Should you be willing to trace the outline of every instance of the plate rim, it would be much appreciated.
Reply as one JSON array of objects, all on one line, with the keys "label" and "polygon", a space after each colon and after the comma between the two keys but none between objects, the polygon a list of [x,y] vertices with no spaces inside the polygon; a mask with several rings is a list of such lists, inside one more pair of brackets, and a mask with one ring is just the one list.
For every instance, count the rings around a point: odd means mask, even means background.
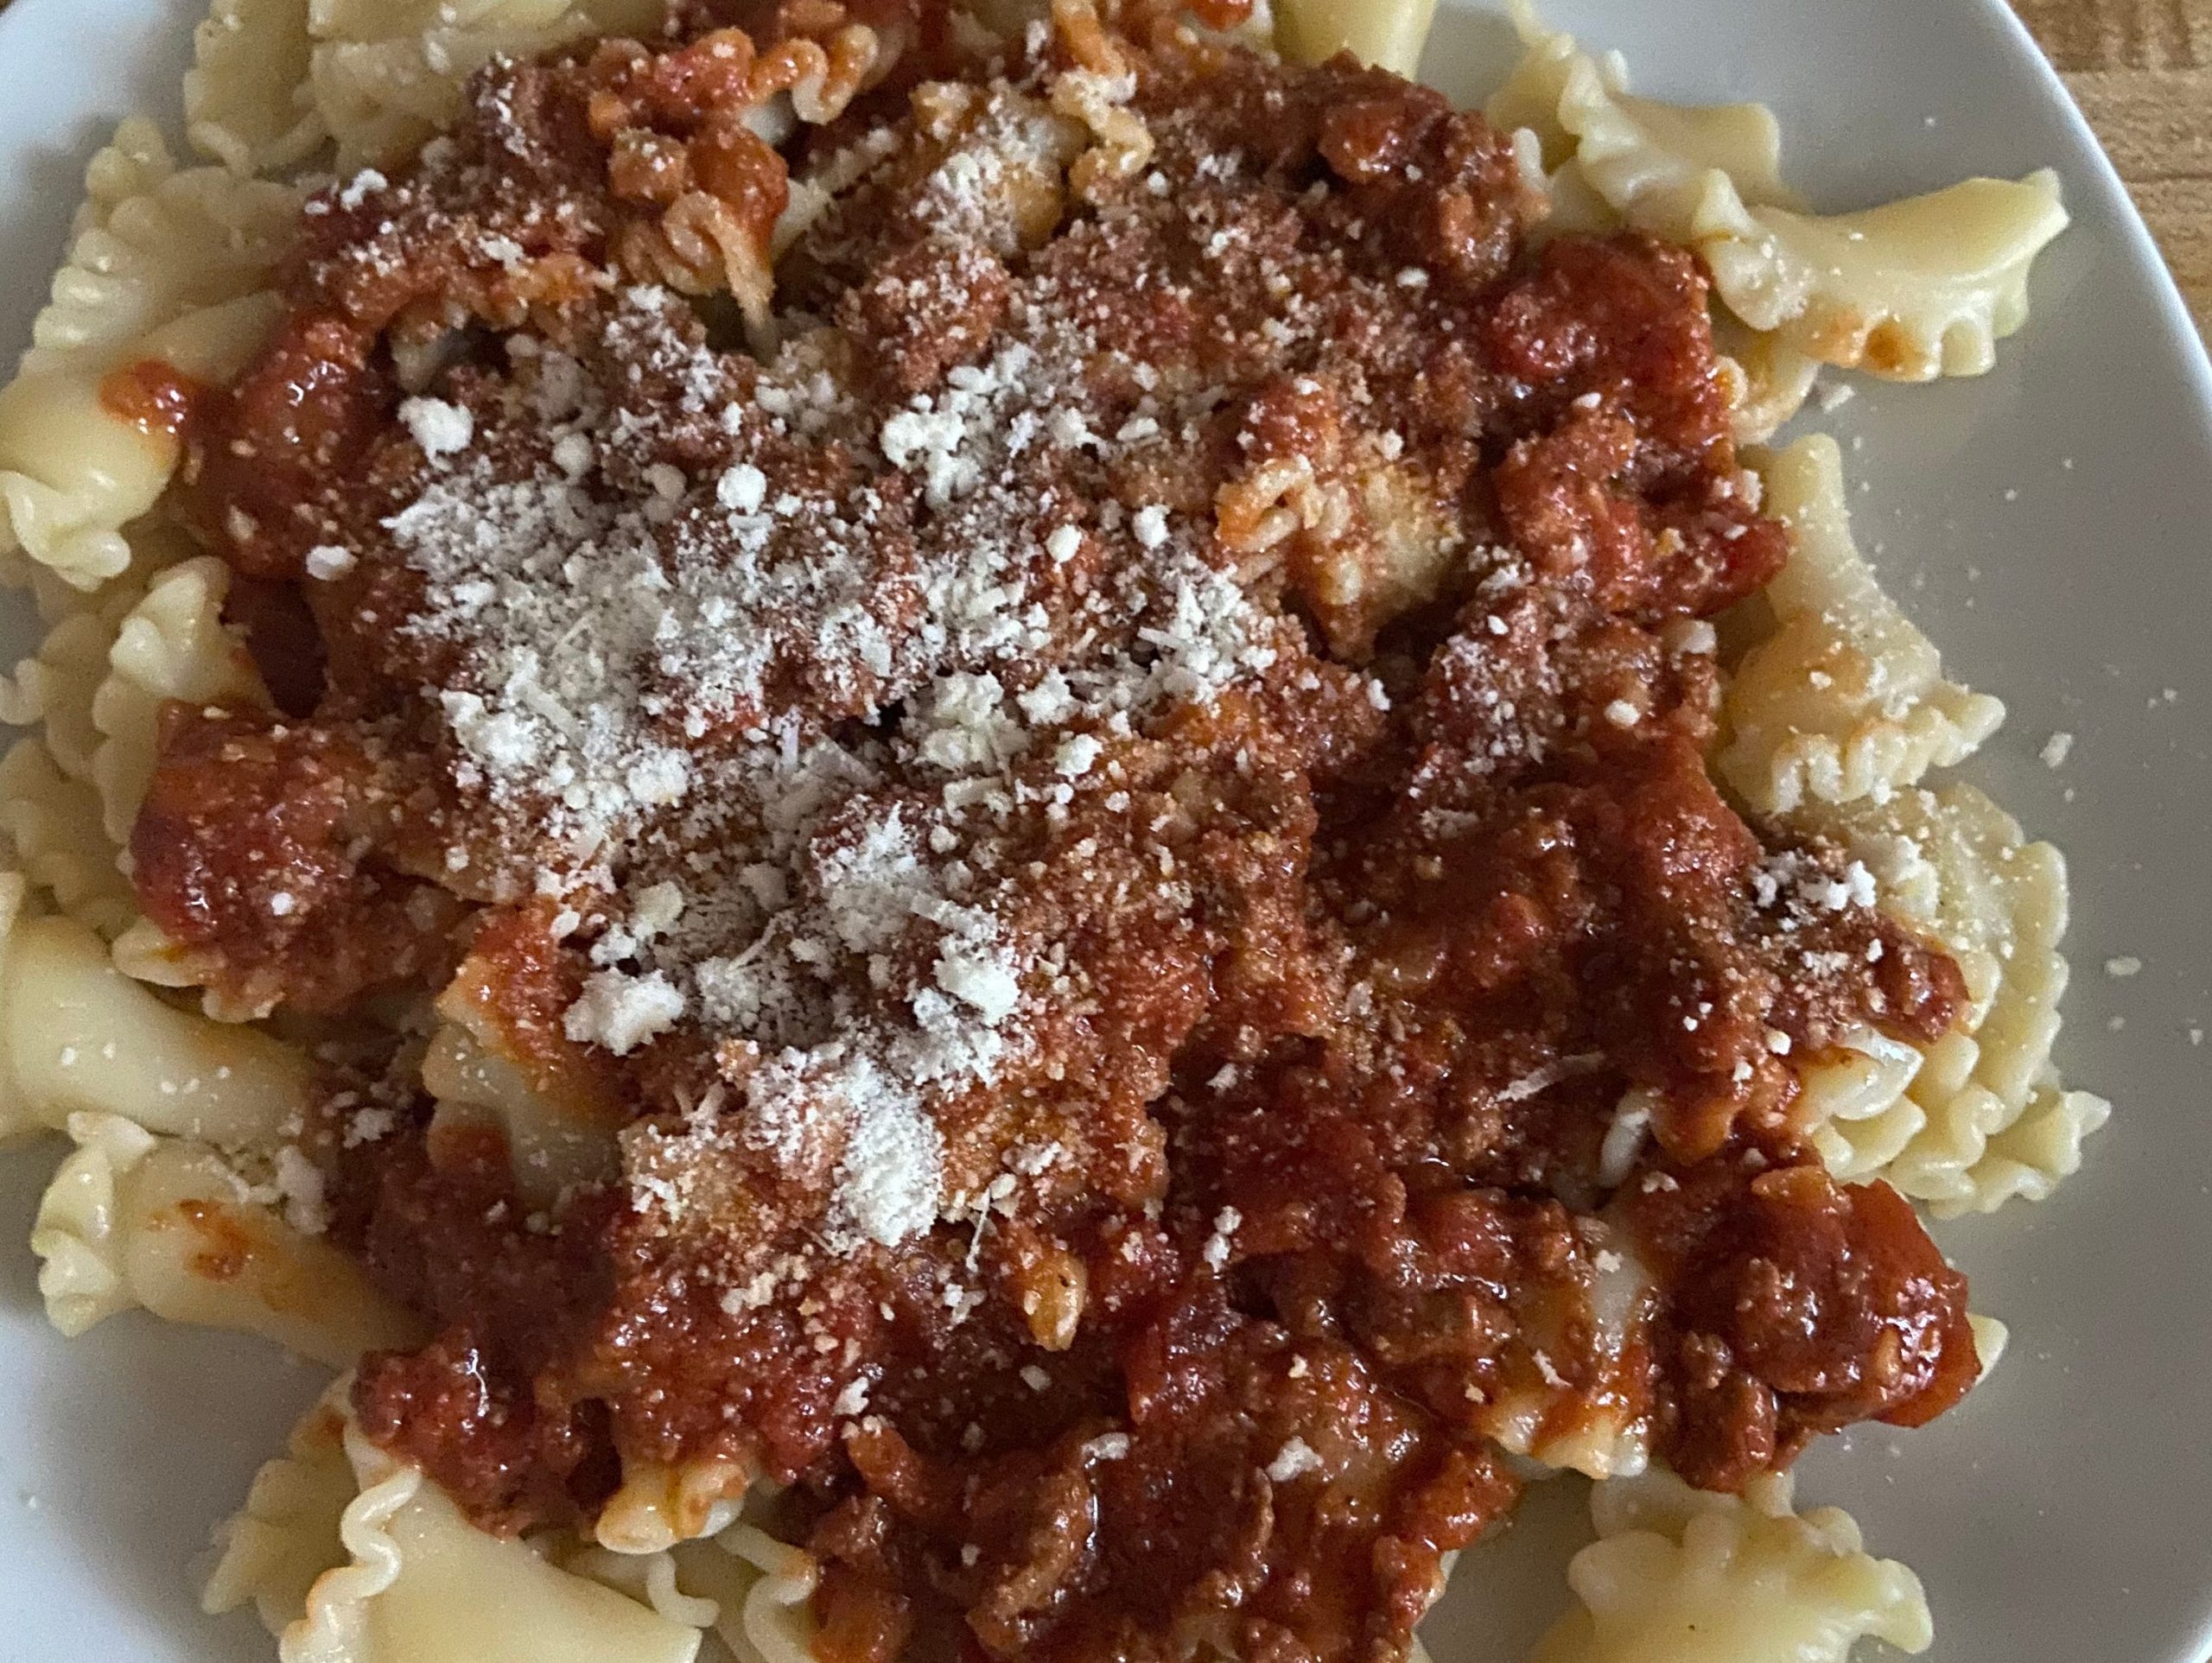
[{"label": "plate rim", "polygon": [[[2022,71],[2042,104],[2056,113],[2082,165],[2068,168],[2069,193],[2088,193],[2113,229],[2113,250],[2124,259],[2130,280],[2141,279],[2155,314],[2157,342],[2171,359],[2195,425],[2192,449],[2212,463],[2212,343],[2190,311],[2173,272],[2135,199],[2069,88],[2020,16],[2004,0],[1944,0],[1939,8],[1968,19],[1983,35],[1987,49]],[[34,28],[63,28],[73,0],[0,0],[0,64],[25,50],[22,42]],[[2212,1578],[2200,1584],[2193,1612],[2196,1634],[2192,1651],[2144,1663],[2190,1663],[2190,1659],[2212,1657]],[[174,143],[181,129],[181,96],[174,85],[146,112]],[[183,10],[175,0],[137,0],[145,14],[169,27]],[[1466,0],[1471,9],[1496,14],[1503,0]],[[73,146],[83,135],[64,132],[51,136]],[[2178,1105],[2144,1105],[2145,1124],[2153,1108],[2172,1113]],[[2107,812],[2117,819],[2125,804],[2107,799]],[[2192,1612],[2177,1609],[2171,1615],[2177,1622],[2189,1621]],[[1602,0],[1605,4],[1633,7],[1637,0]],[[182,1636],[188,1648],[195,1637]]]}]

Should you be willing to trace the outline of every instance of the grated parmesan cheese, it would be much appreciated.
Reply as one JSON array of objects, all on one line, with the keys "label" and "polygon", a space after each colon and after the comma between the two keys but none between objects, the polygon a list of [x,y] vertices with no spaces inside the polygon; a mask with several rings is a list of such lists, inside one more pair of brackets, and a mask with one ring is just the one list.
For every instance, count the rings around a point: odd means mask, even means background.
[{"label": "grated parmesan cheese", "polygon": [[328,1221],[324,1173],[295,1145],[280,1146],[274,1155],[274,1176],[287,1223],[305,1235],[320,1236],[327,1231]]},{"label": "grated parmesan cheese", "polygon": [[1300,1438],[1294,1436],[1285,1442],[1265,1469],[1266,1475],[1273,1483],[1284,1483],[1321,1470],[1323,1463],[1318,1453]]},{"label": "grated parmesan cheese", "polygon": [[686,1010],[686,999],[658,970],[641,976],[607,968],[588,977],[582,996],[569,1006],[563,1021],[563,1031],[572,1042],[601,1045],[617,1056],[624,1056],[672,1026]]},{"label": "grated parmesan cheese", "polygon": [[473,437],[474,424],[473,414],[467,408],[432,397],[416,397],[405,399],[400,406],[400,417],[426,455],[435,460],[466,450]]}]

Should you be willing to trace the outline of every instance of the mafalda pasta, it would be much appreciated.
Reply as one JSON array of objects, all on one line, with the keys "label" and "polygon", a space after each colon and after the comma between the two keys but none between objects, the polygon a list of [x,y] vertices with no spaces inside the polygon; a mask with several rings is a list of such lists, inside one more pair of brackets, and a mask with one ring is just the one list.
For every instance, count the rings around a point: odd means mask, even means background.
[{"label": "mafalda pasta", "polygon": [[1864,1419],[1919,1425],[1972,1388],[1998,1342],[1918,1218],[2048,1194],[2108,1111],[2056,1073],[2064,866],[1972,787],[1943,780],[2002,718],[1882,590],[1851,540],[1834,444],[1773,440],[1828,365],[1910,379],[1986,369],[2064,213],[2045,175],[1824,216],[1789,192],[1770,114],[1639,99],[1620,67],[1522,16],[1529,55],[1482,117],[1412,85],[1426,7],[1072,1],[950,10],[914,0],[218,0],[184,90],[188,162],[136,119],[99,153],[54,301],[0,409],[0,543],[47,629],[0,695],[22,735],[0,762],[0,1130],[69,1140],[31,1238],[50,1315],[72,1334],[131,1310],[261,1334],[340,1372],[221,1533],[208,1607],[255,1606],[288,1663],[1402,1658],[1451,1569],[1548,1473],[1595,1479],[1597,1541],[1564,1571],[1575,1603],[1539,1657],[1775,1663],[1930,1641],[1920,1584],[1831,1510],[1795,1508],[1786,1471],[1811,1439]]}]

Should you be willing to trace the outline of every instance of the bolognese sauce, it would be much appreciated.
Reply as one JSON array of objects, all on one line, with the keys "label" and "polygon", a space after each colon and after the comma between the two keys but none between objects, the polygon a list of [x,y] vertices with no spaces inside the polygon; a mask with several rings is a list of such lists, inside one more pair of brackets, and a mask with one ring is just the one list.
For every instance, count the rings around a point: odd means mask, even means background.
[{"label": "bolognese sauce", "polygon": [[474,77],[460,124],[409,167],[341,181],[309,202],[273,341],[227,390],[125,378],[134,407],[184,435],[180,511],[232,564],[281,709],[172,708],[132,849],[141,904],[222,1007],[370,1017],[388,1042],[331,1058],[308,1151],[327,1171],[332,1230],[435,1336],[359,1369],[359,1423],[495,1531],[601,1521],[644,1470],[721,1473],[817,1558],[821,1657],[1398,1659],[1453,1553],[1510,1510],[1531,1459],[1616,1471],[1651,1458],[1728,1489],[1855,1419],[1917,1424],[1955,1401],[1977,1370],[1961,1281],[1893,1191],[1831,1180],[1793,1117],[1801,1068],[1866,1030],[1929,1042],[1964,1002],[1953,962],[1873,909],[1866,876],[1829,847],[1745,821],[1707,777],[1719,681],[1713,620],[1775,575],[1787,544],[1735,454],[1694,259],[1642,237],[1555,237],[1511,141],[1429,92],[1344,59],[1300,70],[1236,43],[1235,8],[1099,19],[1078,4],[1004,43],[920,10],[791,0],[772,15],[680,7],[664,37],[588,43]]}]

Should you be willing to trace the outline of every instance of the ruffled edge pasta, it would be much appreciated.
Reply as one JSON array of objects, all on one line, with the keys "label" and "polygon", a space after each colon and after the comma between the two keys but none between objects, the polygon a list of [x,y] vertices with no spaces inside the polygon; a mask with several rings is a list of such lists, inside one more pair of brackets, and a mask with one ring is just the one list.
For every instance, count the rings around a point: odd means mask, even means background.
[{"label": "ruffled edge pasta", "polygon": [[1927,1112],[1906,1095],[1926,1060],[1922,1050],[1869,1029],[1848,1035],[1834,1053],[1801,1071],[1801,1093],[1795,1109],[1802,1123],[1811,1129],[1814,1144],[1825,1165],[1839,1178],[1853,1183],[1879,1175],[1907,1147],[1927,1123]]},{"label": "ruffled edge pasta", "polygon": [[265,1199],[210,1146],[185,1139],[160,1138],[120,1115],[78,1112],[68,1116],[67,1131],[77,1147],[61,1165],[41,1201],[30,1245],[42,1262],[38,1281],[50,1322],[72,1337],[122,1311],[143,1307],[168,1320],[258,1334],[332,1368],[349,1365],[365,1349],[404,1345],[420,1337],[419,1325],[374,1289],[356,1261],[296,1224],[307,1199],[299,1193]]},{"label": "ruffled edge pasta", "polygon": [[[0,860],[0,1001],[9,997],[12,978],[10,971],[16,953],[16,930],[28,911],[31,887],[26,876]],[[0,1067],[0,1140],[10,1139],[39,1128],[41,1123],[16,1081],[13,1067]],[[4,1018],[5,1005],[0,1005],[0,1018]]]},{"label": "ruffled edge pasta", "polygon": [[1713,270],[1717,290],[1737,315],[1826,363],[1901,382],[1985,374],[1995,365],[1995,342],[2018,331],[2029,316],[2028,282],[2036,257],[2069,224],[2056,172],[2042,168],[2018,181],[1979,178],[1853,213],[1816,217],[1769,206],[1745,209],[1719,198],[1699,219],[1695,239]]},{"label": "ruffled edge pasta", "polygon": [[1544,1355],[1551,1342],[1540,1328],[1529,1337],[1528,1355],[1506,1385],[1478,1412],[1476,1425],[1502,1449],[1543,1472],[1573,1470],[1602,1481],[1643,1471],[1649,1459],[1650,1429],[1644,1393],[1639,1383],[1641,1336],[1651,1311],[1649,1275],[1627,1236],[1601,1220],[1591,1220],[1584,1228],[1593,1266],[1586,1312],[1593,1342],[1597,1377],[1577,1387],[1560,1377]]},{"label": "ruffled edge pasta", "polygon": [[620,1173],[620,1158],[615,1127],[563,1109],[533,1088],[520,1066],[482,1044],[461,1021],[447,1021],[432,1037],[421,1068],[423,1088],[437,1103],[434,1129],[487,1122],[496,1127],[509,1148],[518,1190],[528,1204],[545,1208],[574,1185],[607,1180]]},{"label": "ruffled edge pasta", "polygon": [[1578,50],[1571,36],[1545,29],[1525,3],[1516,11],[1527,48],[1521,67],[1489,107],[1493,121],[1536,131],[1551,168],[1564,171],[1631,225],[1700,251],[1725,305],[1752,329],[1773,333],[1781,346],[1820,361],[1907,382],[1986,372],[1993,364],[1995,341],[2019,329],[2028,316],[2027,282],[2036,256],[2069,224],[2056,175],[2046,169],[2018,181],[1979,178],[1859,212],[1823,216],[1798,210],[1779,177],[1779,129],[1762,105],[1686,108],[1633,98],[1618,56],[1600,61]]},{"label": "ruffled edge pasta", "polygon": [[497,55],[524,56],[588,35],[648,33],[659,18],[658,0],[470,0],[460,4],[402,0],[218,0],[209,17],[194,32],[195,57],[184,82],[188,139],[198,150],[240,175],[276,175],[320,162],[335,166],[342,174],[401,159],[452,117],[466,77]]},{"label": "ruffled edge pasta", "polygon": [[[240,1511],[216,1532],[221,1553],[203,1590],[203,1608],[217,1615],[251,1602],[278,1642],[283,1663],[687,1663],[709,1634],[708,1653],[753,1663],[813,1663],[810,1601],[819,1573],[813,1557],[740,1516],[720,1519],[711,1533],[620,1551],[555,1531],[518,1543],[478,1532],[422,1473],[367,1440],[350,1413],[350,1377],[340,1377],[291,1431],[286,1454],[263,1465]],[[472,1607],[505,1608],[498,1645],[482,1650],[486,1623],[428,1636],[418,1609],[424,1603],[452,1605],[463,1596]],[[571,1630],[554,1647],[542,1629],[548,1611],[563,1614]]]},{"label": "ruffled edge pasta", "polygon": [[226,563],[207,555],[169,568],[154,577],[144,595],[119,620],[107,657],[109,670],[91,701],[92,721],[102,737],[92,760],[92,775],[100,797],[107,836],[117,846],[126,844],[154,772],[159,718],[162,704],[175,700],[195,705],[269,708],[270,701],[255,663],[221,614],[232,580]]},{"label": "ruffled edge pasta", "polygon": [[234,373],[259,343],[237,331],[180,329],[180,323],[257,294],[292,240],[302,195],[296,187],[270,181],[238,179],[219,167],[179,169],[151,125],[134,117],[89,166],[87,176],[135,182],[139,189],[102,205],[79,229],[67,258],[53,280],[49,301],[37,316],[21,371],[26,377],[113,365],[162,331],[161,343],[178,353],[170,361],[194,373]]},{"label": "ruffled edge pasta", "polygon": [[616,1552],[595,1544],[554,1547],[554,1557],[566,1568],[620,1590],[671,1620],[706,1629],[711,1636],[702,1653],[702,1660],[735,1658],[741,1663],[814,1663],[811,1598],[819,1577],[819,1565],[811,1555],[741,1518],[712,1533],[648,1552]]},{"label": "ruffled edge pasta", "polygon": [[1412,79],[1414,75],[1434,17],[1435,0],[1280,0],[1275,10],[1274,35],[1285,57],[1300,63],[1320,63],[1341,51],[1348,51],[1361,61]]},{"label": "ruffled edge pasta", "polygon": [[693,1663],[705,1628],[723,1615],[715,1600],[682,1593],[680,1571],[645,1565],[634,1578],[611,1565],[604,1580],[578,1571],[595,1563],[571,1551],[492,1536],[476,1529],[421,1471],[373,1444],[350,1414],[350,1376],[340,1377],[294,1429],[285,1455],[263,1466],[239,1514],[217,1532],[221,1554],[203,1590],[203,1607],[215,1614],[252,1602],[277,1641],[282,1663]]},{"label": "ruffled edge pasta", "polygon": [[121,529],[152,508],[180,458],[175,435],[149,431],[108,409],[100,385],[108,371],[136,358],[158,359],[204,382],[225,383],[237,373],[273,324],[277,301],[262,289],[292,236],[302,195],[289,186],[237,178],[220,167],[180,171],[152,125],[134,117],[87,167],[87,206],[16,375],[0,392],[0,550],[20,552],[77,588],[90,590],[128,568],[132,551]]},{"label": "ruffled edge pasta", "polygon": [[1856,1522],[1839,1508],[1795,1512],[1787,1475],[1761,1475],[1738,1497],[1695,1490],[1671,1474],[1656,1469],[1641,1476],[1597,1485],[1590,1506],[1599,1539],[1572,1560],[1567,1578],[1578,1603],[1539,1643],[1530,1663],[1842,1663],[1858,1640],[1872,1636],[1915,1654],[1932,1644],[1932,1624],[1919,1580],[1906,1565],[1868,1555]]},{"label": "ruffled edge pasta", "polygon": [[0,761],[0,828],[22,870],[61,910],[110,940],[142,938],[145,927],[127,877],[124,848],[151,773],[160,708],[166,700],[267,706],[267,694],[249,657],[220,619],[229,569],[210,555],[177,561],[179,538],[143,526],[127,532],[130,570],[54,624],[36,652],[0,684],[0,721],[43,726],[43,735],[20,738]]},{"label": "ruffled edge pasta", "polygon": [[1883,591],[1851,538],[1840,449],[1832,437],[1812,434],[1780,453],[1751,460],[1764,480],[1767,510],[1788,524],[1793,543],[1789,562],[1762,597],[1777,619],[1773,632],[1747,652],[1731,677],[1723,701],[1724,739],[1713,762],[1721,778],[1757,811],[1785,814],[1809,800],[1834,803],[1885,796],[1970,755],[2001,723],[2005,708],[1999,701],[1944,678],[1939,651]]},{"label": "ruffled edge pasta", "polygon": [[[1573,35],[1547,28],[1530,0],[1509,0],[1508,10],[1525,50],[1508,79],[1484,105],[1484,118],[1502,130],[1531,130],[1541,143],[1547,169],[1557,169],[1578,155],[1582,136],[1566,121],[1567,108],[1586,70],[1602,91],[1650,136],[1643,185],[1662,173],[1669,186],[1689,182],[1707,171],[1726,174],[1745,202],[1796,207],[1800,201],[1780,178],[1782,127],[1770,107],[1757,102],[1713,105],[1680,105],[1637,98],[1629,92],[1626,61],[1618,52],[1595,59],[1580,51]],[[1619,212],[1610,191],[1605,199]]]},{"label": "ruffled edge pasta", "polygon": [[641,33],[657,22],[659,8],[652,0],[478,0],[461,7],[413,0],[307,0],[307,29],[312,41],[308,74],[308,99],[337,145],[337,167],[343,173],[403,157],[435,133],[458,110],[461,86],[470,73],[496,56],[525,56],[588,35]]},{"label": "ruffled edge pasta", "polygon": [[712,1592],[720,1607],[714,1630],[741,1663],[815,1663],[811,1600],[818,1578],[818,1567],[811,1555],[741,1520],[711,1539],[688,1545],[675,1551],[680,1573],[703,1593]]},{"label": "ruffled edge pasta", "polygon": [[308,0],[215,0],[209,15],[194,30],[194,60],[182,82],[188,138],[201,153],[242,175],[274,172],[306,162],[321,148],[329,135],[327,121],[309,94],[308,76],[313,41],[308,27]]},{"label": "ruffled edge pasta", "polygon": [[594,1527],[594,1540],[602,1547],[624,1554],[650,1554],[671,1548],[679,1543],[717,1534],[738,1520],[753,1480],[750,1469],[738,1461],[703,1459],[675,1463],[625,1461],[621,1483],[602,1508]]},{"label": "ruffled edge pasta", "polygon": [[24,874],[50,896],[55,907],[111,940],[123,933],[138,916],[137,903],[103,826],[99,794],[90,786],[62,773],[42,739],[28,735],[17,740],[0,760],[0,826]]},{"label": "ruffled edge pasta", "polygon": [[289,1431],[285,1454],[261,1464],[239,1510],[214,1531],[219,1554],[200,1592],[202,1609],[211,1615],[224,1614],[251,1601],[268,1631],[277,1634],[306,1610],[311,1588],[337,1562],[341,1519],[359,1491],[342,1444],[346,1419],[342,1400],[334,1388],[327,1392]]},{"label": "ruffled edge pasta", "polygon": [[126,581],[111,582],[96,595],[79,595],[82,604],[51,624],[33,654],[19,662],[12,676],[0,679],[0,721],[22,727],[43,724],[45,743],[54,765],[69,779],[89,784],[100,736],[92,717],[92,697],[108,670],[107,659],[121,617],[136,599],[136,587]]},{"label": "ruffled edge pasta", "polygon": [[1789,346],[1775,335],[1752,330],[1723,312],[1713,318],[1714,341],[1722,372],[1728,381],[1732,440],[1741,447],[1763,445],[1799,413],[1813,390],[1821,365],[1815,359]]},{"label": "ruffled edge pasta", "polygon": [[1801,1111],[1826,1165],[1847,1180],[1883,1177],[1942,1216],[1992,1211],[2014,1196],[2040,1201],[2081,1166],[2082,1140],[2108,1120],[2111,1105],[2100,1096],[2064,1088],[2051,1061],[2069,969],[2058,949],[2067,924],[2068,889],[2063,857],[2049,843],[2029,843],[2018,822],[1975,787],[1957,783],[1938,790],[1900,791],[1887,802],[1808,809],[1799,822],[1839,843],[1875,878],[1878,905],[1939,942],[1961,966],[1970,1001],[1959,1027],[1923,1050],[1867,1035],[1844,1059],[1825,1061],[1808,1074]]},{"label": "ruffled edge pasta", "polygon": [[44,1127],[60,1129],[79,1111],[124,1116],[155,1133],[205,1139],[232,1148],[273,1148],[299,1123],[308,1104],[310,1066],[306,1057],[267,1033],[176,1009],[116,968],[105,943],[84,924],[66,917],[22,917],[19,905],[11,927],[0,936],[0,1136]]}]

